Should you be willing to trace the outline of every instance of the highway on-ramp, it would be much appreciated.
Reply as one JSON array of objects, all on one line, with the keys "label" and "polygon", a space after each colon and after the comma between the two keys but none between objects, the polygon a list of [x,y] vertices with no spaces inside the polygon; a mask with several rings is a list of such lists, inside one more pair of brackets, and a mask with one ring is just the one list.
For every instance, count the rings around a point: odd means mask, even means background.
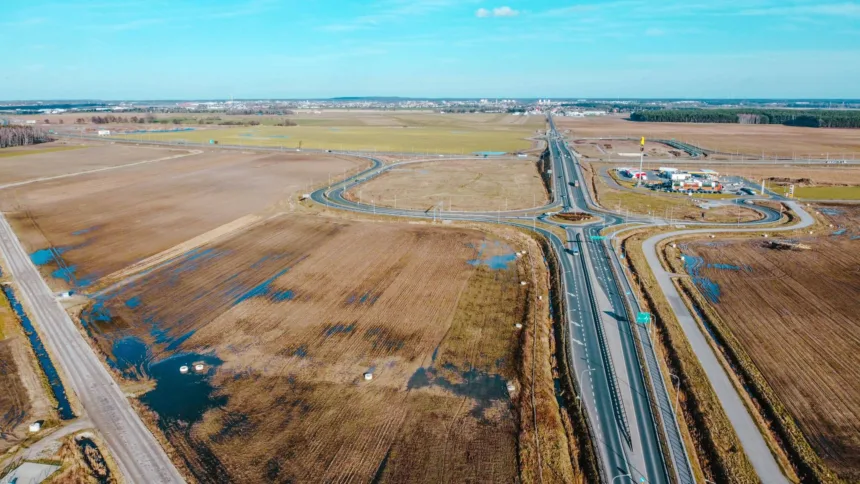
[{"label": "highway on-ramp", "polygon": [[39,333],[64,377],[63,382],[77,397],[88,417],[101,434],[127,483],[178,483],[184,481],[172,462],[132,407],[129,401],[47,285],[21,245],[4,216],[0,213],[0,249],[20,292],[21,300],[33,318]]},{"label": "highway on-ramp", "polygon": [[781,469],[744,402],[708,341],[708,337],[702,330],[681,297],[672,280],[673,276],[660,263],[657,246],[663,240],[691,234],[709,234],[717,232],[758,232],[802,229],[813,224],[815,220],[796,202],[785,202],[800,218],[799,222],[789,227],[765,229],[759,228],[737,229],[703,229],[679,231],[655,235],[643,242],[643,250],[650,268],[702,366],[748,457],[762,482],[767,483],[788,483]]}]

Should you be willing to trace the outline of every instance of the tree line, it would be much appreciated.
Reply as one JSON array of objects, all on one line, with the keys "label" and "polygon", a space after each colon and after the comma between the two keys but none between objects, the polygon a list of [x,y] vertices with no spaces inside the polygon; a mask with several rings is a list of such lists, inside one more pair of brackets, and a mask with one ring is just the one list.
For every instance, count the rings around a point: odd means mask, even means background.
[{"label": "tree line", "polygon": [[44,130],[28,126],[0,126],[0,149],[8,147],[22,146],[54,141]]},{"label": "tree line", "polygon": [[741,108],[737,109],[669,109],[654,111],[643,111],[632,113],[630,117],[631,121],[648,122],[720,123],[749,124],[780,124],[790,126],[833,128],[860,128],[860,110],[805,110],[783,109],[756,109]]}]

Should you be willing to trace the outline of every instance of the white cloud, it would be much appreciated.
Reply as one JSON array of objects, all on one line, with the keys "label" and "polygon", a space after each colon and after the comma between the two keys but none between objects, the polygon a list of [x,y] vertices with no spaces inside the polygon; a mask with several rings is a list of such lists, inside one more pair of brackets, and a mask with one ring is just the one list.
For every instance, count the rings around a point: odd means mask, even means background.
[{"label": "white cloud", "polygon": [[485,8],[479,8],[476,12],[476,16],[480,18],[497,17],[513,17],[518,16],[520,12],[507,6],[502,6],[489,10]]}]

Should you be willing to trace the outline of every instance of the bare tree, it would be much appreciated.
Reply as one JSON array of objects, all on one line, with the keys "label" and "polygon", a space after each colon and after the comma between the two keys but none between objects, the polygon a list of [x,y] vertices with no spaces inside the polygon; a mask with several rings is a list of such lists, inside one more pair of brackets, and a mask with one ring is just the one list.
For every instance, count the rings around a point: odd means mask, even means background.
[{"label": "bare tree", "polygon": [[29,126],[0,126],[0,149],[8,147],[29,145],[41,143],[54,140],[46,132],[40,129]]}]

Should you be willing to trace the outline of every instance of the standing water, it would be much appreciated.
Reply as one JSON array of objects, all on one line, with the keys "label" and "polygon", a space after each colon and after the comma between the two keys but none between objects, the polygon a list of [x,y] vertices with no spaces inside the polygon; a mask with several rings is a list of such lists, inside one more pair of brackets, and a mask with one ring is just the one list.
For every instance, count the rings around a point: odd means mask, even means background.
[{"label": "standing water", "polygon": [[2,290],[10,304],[13,310],[16,314],[21,324],[47,380],[57,403],[57,410],[59,417],[63,420],[68,420],[75,417],[71,407],[61,380],[56,369],[51,360],[39,336],[28,317],[10,285],[2,284]]}]

